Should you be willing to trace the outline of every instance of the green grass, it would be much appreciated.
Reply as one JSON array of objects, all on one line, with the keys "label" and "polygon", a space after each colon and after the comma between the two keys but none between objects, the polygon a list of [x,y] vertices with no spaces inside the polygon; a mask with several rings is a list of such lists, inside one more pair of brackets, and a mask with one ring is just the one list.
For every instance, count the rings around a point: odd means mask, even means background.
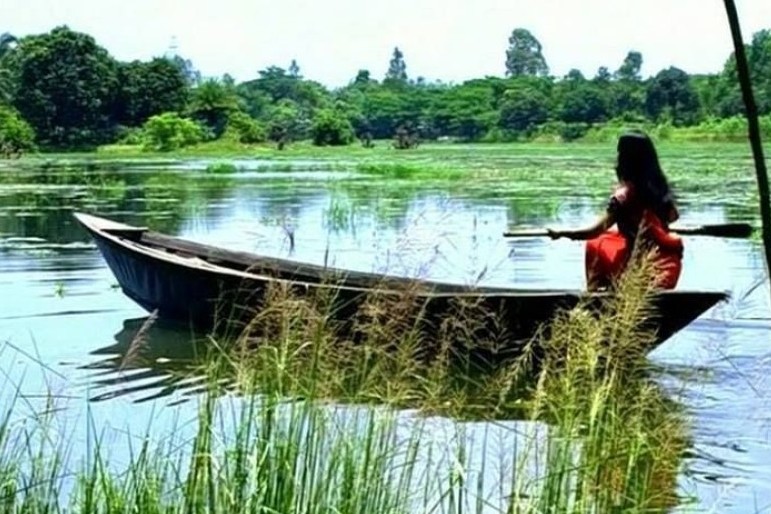
[{"label": "green grass", "polygon": [[[440,350],[426,355],[418,340],[408,291],[395,303],[385,304],[376,297],[362,309],[364,338],[356,347],[333,340],[326,315],[329,298],[298,297],[277,288],[245,332],[231,343],[219,342],[215,355],[203,361],[206,373],[192,435],[174,428],[164,440],[151,433],[127,435],[128,463],[116,465],[98,427],[90,427],[86,455],[74,455],[54,424],[58,411],[52,408],[20,424],[15,403],[0,420],[0,512],[165,512],[394,512],[481,512],[487,508],[508,513],[663,512],[679,503],[676,481],[687,432],[682,412],[646,376],[645,352],[654,336],[639,325],[650,313],[649,266],[643,261],[619,282],[619,294],[593,312],[586,304],[562,313],[531,342],[531,350],[540,349],[541,365],[531,369],[532,352],[495,370],[472,368],[456,344],[472,347],[485,341],[471,337],[479,318],[473,307],[455,314],[439,336]],[[513,450],[493,457],[482,451],[501,437],[516,440]],[[481,448],[467,438],[468,423],[489,422]],[[494,420],[525,419],[524,434],[520,425],[493,436]],[[141,355],[142,339],[138,337],[126,361]],[[442,418],[450,436],[442,438],[437,431],[437,420]],[[533,380],[517,380],[525,371]]]}]

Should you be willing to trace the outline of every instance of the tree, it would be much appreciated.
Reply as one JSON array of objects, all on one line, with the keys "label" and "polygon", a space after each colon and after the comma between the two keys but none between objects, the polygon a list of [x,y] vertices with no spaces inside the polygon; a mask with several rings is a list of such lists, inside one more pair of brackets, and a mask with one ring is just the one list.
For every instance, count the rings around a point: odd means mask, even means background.
[{"label": "tree", "polygon": [[754,80],[756,95],[756,100],[760,115],[771,114],[771,30],[765,29],[753,34],[752,41],[749,49],[748,64]]},{"label": "tree", "polygon": [[151,116],[165,112],[182,112],[186,109],[189,98],[187,78],[184,71],[177,62],[167,58],[158,57],[148,62],[135,61],[120,64],[118,74],[120,83],[115,113],[118,122],[127,126],[138,126],[144,123]]},{"label": "tree", "polygon": [[313,140],[313,144],[319,146],[340,146],[350,144],[354,139],[354,132],[351,124],[344,114],[333,109],[324,109],[319,111],[313,121],[311,132]]},{"label": "tree", "polygon": [[369,71],[369,70],[362,69],[358,71],[356,76],[354,79],[353,84],[359,86],[365,86],[370,84],[374,82]]},{"label": "tree", "polygon": [[545,94],[536,88],[522,85],[506,91],[500,107],[500,113],[499,126],[516,134],[527,134],[531,132],[538,126],[547,121],[548,117],[548,99]]},{"label": "tree", "polygon": [[19,116],[18,112],[8,106],[0,105],[0,154],[21,153],[19,152],[33,150],[35,146],[34,143],[35,135],[31,126]]},{"label": "tree", "polygon": [[434,110],[435,122],[441,133],[452,135],[468,141],[478,140],[488,132],[495,124],[499,117],[499,113],[493,107],[494,94],[492,89],[488,84],[472,82],[447,90],[435,105]]},{"label": "tree", "polygon": [[187,59],[175,54],[170,58],[182,71],[184,76],[185,76],[188,87],[193,87],[201,82],[202,79],[201,74],[194,66],[191,60]]},{"label": "tree", "polygon": [[390,61],[388,70],[385,76],[384,83],[395,84],[405,84],[407,81],[406,65],[403,54],[399,48],[395,46],[392,57]]},{"label": "tree", "polygon": [[506,53],[506,74],[513,77],[525,75],[528,76],[547,76],[550,70],[542,53],[542,45],[527,29],[521,28],[515,28],[509,38],[509,47]]},{"label": "tree", "polygon": [[11,52],[15,47],[17,43],[17,38],[8,32],[0,34],[0,103],[10,103],[13,95],[14,83],[10,68],[4,60]]},{"label": "tree", "polygon": [[609,72],[608,67],[602,66],[598,68],[597,73],[594,78],[595,83],[606,85],[611,81],[613,75]]},{"label": "tree", "polygon": [[602,92],[595,86],[588,82],[585,82],[565,92],[561,100],[559,110],[559,118],[568,123],[585,123],[590,124],[606,120],[608,116],[608,107]]},{"label": "tree", "polygon": [[289,75],[291,78],[298,79],[302,78],[300,74],[300,68],[296,60],[292,58],[292,60],[289,67]]},{"label": "tree", "polygon": [[111,115],[117,89],[117,63],[91,36],[70,30],[66,25],[54,29],[48,34],[29,36],[21,39],[15,52],[14,59],[18,81],[14,104],[25,119],[33,126],[41,143],[45,145],[62,146],[94,145],[110,140],[114,126]]},{"label": "tree", "polygon": [[263,142],[268,138],[264,127],[254,119],[247,114],[241,111],[234,111],[229,114],[226,129],[223,138],[234,140],[244,144],[251,144]]},{"label": "tree", "polygon": [[569,83],[578,84],[583,84],[586,80],[583,74],[580,70],[573,68],[568,72],[564,78],[565,82]]},{"label": "tree", "polygon": [[229,115],[239,109],[239,102],[238,97],[233,87],[229,87],[216,79],[208,79],[193,90],[190,108],[190,115],[210,130],[213,137],[218,139],[223,133],[227,126]]},{"label": "tree", "polygon": [[684,71],[674,66],[659,72],[648,85],[645,104],[648,115],[656,121],[671,120],[675,126],[691,125],[697,122],[700,116],[700,107],[698,95],[690,81],[689,75]]},{"label": "tree", "polygon": [[309,122],[303,115],[296,103],[285,98],[273,106],[269,115],[268,128],[268,138],[278,144],[279,149],[283,149],[286,144],[292,141],[302,139],[307,136]]},{"label": "tree", "polygon": [[14,49],[18,41],[16,37],[6,31],[5,33],[0,34],[0,60],[1,60]]},{"label": "tree", "polygon": [[592,81],[587,80],[579,70],[571,69],[563,80],[556,84],[555,88],[554,103],[556,109],[555,113],[557,118],[567,123],[577,123],[590,124],[606,120],[608,116],[607,88]]},{"label": "tree", "polygon": [[[747,58],[748,71],[751,79],[755,98],[754,99],[759,115],[771,114],[771,30],[762,30],[753,34],[751,45],[744,45],[744,52]],[[716,107],[717,114],[722,117],[729,117],[744,114],[745,107],[739,85],[736,80],[737,70],[736,52],[732,52],[725,64],[719,81],[716,85],[717,90],[715,95],[718,99]]]},{"label": "tree", "polygon": [[640,74],[643,62],[643,58],[641,53],[637,51],[629,51],[622,64],[615,73],[615,77],[619,80],[626,81],[638,81],[641,79]]}]

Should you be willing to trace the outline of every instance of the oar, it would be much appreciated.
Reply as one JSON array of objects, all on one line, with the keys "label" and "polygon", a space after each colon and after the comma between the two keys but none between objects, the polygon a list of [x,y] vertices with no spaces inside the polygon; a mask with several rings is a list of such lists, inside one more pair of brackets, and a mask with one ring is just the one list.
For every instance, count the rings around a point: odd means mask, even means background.
[{"label": "oar", "polygon": [[[754,230],[752,226],[746,223],[728,223],[726,224],[712,224],[689,227],[670,227],[670,231],[683,235],[707,236],[729,238],[745,238],[750,237]],[[549,233],[544,229],[524,229],[503,232],[504,237],[548,237]]]}]

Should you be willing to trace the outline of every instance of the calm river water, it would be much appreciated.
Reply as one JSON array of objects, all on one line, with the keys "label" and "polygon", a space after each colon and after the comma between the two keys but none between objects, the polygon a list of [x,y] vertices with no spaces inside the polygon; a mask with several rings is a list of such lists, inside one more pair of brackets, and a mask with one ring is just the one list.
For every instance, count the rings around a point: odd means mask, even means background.
[{"label": "calm river water", "polygon": [[[176,361],[190,358],[189,335],[157,327],[147,343],[153,367],[121,367],[126,346],[147,314],[122,294],[93,244],[71,216],[77,210],[151,226],[162,231],[236,249],[354,269],[381,270],[407,275],[533,288],[583,288],[582,244],[544,239],[505,240],[500,233],[512,224],[561,225],[588,223],[602,206],[611,175],[592,159],[577,161],[575,166],[530,158],[511,162],[511,172],[475,173],[473,179],[435,180],[383,179],[350,171],[313,171],[313,162],[271,171],[263,164],[240,160],[241,172],[227,175],[206,174],[204,161],[110,165],[108,170],[78,162],[66,167],[11,161],[0,164],[0,337],[2,402],[21,393],[20,410],[34,409],[43,394],[62,409],[58,421],[73,433],[74,449],[89,427],[104,427],[106,438],[163,427],[194,413],[194,401],[186,388],[173,388],[168,371]],[[685,404],[692,422],[693,448],[683,463],[680,492],[694,502],[682,508],[725,512],[761,512],[771,509],[771,392],[771,308],[762,252],[755,241],[689,237],[680,288],[731,291],[733,300],[714,309],[649,355],[658,368],[659,381]],[[683,224],[750,220],[755,208],[751,170],[745,160],[746,178],[709,188],[682,181]],[[592,178],[571,174],[573,168],[591,170]],[[527,182],[521,181],[516,169],[527,171]],[[288,233],[294,233],[294,247],[290,249]],[[531,172],[540,165],[545,173]]]}]

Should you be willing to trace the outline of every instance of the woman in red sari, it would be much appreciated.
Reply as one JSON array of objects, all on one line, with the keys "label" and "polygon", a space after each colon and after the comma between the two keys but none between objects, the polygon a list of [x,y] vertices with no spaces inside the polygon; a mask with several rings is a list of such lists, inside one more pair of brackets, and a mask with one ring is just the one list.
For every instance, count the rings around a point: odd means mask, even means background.
[{"label": "woman in red sari", "polygon": [[680,237],[669,231],[669,224],[677,220],[679,216],[670,187],[660,166],[656,150],[650,138],[642,132],[632,131],[620,137],[617,148],[618,156],[616,171],[619,183],[607,206],[605,214],[592,226],[575,230],[548,230],[553,239],[564,237],[575,240],[586,240],[585,267],[588,290],[605,289],[612,286],[614,279],[626,268],[635,244],[643,244],[645,249],[655,251],[656,277],[656,286],[665,289],[675,288],[682,270],[683,243]]}]

